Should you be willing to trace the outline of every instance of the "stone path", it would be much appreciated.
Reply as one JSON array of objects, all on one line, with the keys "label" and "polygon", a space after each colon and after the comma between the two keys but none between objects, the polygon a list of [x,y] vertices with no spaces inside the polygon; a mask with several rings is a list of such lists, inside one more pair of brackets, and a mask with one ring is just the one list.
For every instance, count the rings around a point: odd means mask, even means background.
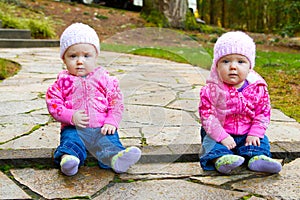
[{"label": "stone path", "polygon": [[30,49],[0,49],[0,57],[16,61],[22,65],[22,70],[16,75],[0,83],[0,167],[0,199],[68,199],[72,198],[101,199],[230,199],[240,199],[248,197],[248,199],[300,199],[300,166],[300,124],[277,110],[272,109],[272,121],[267,133],[270,139],[273,156],[284,163],[283,169],[280,174],[272,175],[252,172],[243,167],[230,176],[223,176],[215,172],[203,172],[199,165],[198,156],[200,149],[200,143],[197,107],[199,100],[199,91],[209,72],[203,69],[186,64],[181,64],[159,59],[108,52],[101,52],[99,59],[99,64],[106,66],[108,71],[119,79],[121,87],[125,97],[125,112],[119,131],[122,143],[126,146],[135,145],[141,147],[143,152],[141,161],[130,169],[128,173],[119,175],[109,170],[104,170],[94,165],[94,161],[91,157],[85,166],[80,168],[79,173],[72,177],[63,176],[52,164],[52,154],[59,142],[59,124],[51,119],[47,111],[44,98],[46,89],[55,79],[58,73],[63,67],[59,54],[59,48],[32,48]]}]

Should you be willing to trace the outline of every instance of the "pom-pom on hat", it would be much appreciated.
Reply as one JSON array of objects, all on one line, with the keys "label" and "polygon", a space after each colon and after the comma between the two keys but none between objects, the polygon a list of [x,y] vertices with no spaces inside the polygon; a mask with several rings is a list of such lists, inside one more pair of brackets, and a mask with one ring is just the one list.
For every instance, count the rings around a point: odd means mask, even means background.
[{"label": "pom-pom on hat", "polygon": [[248,61],[249,60],[251,69],[253,69],[255,65],[255,57],[256,47],[254,42],[252,38],[247,35],[246,33],[240,31],[237,31],[233,32],[228,32],[224,34],[219,38],[215,44],[214,49],[214,62],[216,65],[220,58],[229,54],[239,54],[247,57]]},{"label": "pom-pom on hat", "polygon": [[97,34],[94,29],[87,25],[82,23],[74,23],[65,29],[60,38],[60,56],[62,59],[64,55],[66,50],[71,46],[75,44],[82,43],[86,43],[94,45],[95,48],[98,54],[100,53],[100,42]]}]

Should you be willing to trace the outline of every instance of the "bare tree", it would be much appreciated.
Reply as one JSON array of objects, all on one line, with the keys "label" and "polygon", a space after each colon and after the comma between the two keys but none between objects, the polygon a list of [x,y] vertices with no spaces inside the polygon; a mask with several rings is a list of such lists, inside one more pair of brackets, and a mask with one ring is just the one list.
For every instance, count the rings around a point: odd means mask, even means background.
[{"label": "bare tree", "polygon": [[151,14],[153,10],[157,11],[161,14],[167,19],[168,25],[174,28],[183,28],[186,20],[186,16],[188,9],[188,4],[187,0],[143,0],[143,12],[147,15]]}]

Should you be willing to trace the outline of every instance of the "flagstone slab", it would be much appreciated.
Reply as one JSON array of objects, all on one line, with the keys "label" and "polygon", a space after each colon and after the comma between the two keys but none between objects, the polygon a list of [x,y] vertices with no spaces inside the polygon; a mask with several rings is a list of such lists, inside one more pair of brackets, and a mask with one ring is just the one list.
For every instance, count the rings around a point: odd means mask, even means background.
[{"label": "flagstone slab", "polygon": [[296,122],[282,122],[272,121],[269,126],[266,132],[266,134],[269,138],[270,142],[280,141],[283,142],[289,142],[300,141],[300,124]]},{"label": "flagstone slab", "polygon": [[271,112],[271,120],[274,121],[279,121],[284,122],[282,121],[291,122],[296,122],[296,120],[287,116],[279,110],[277,109],[272,109]]},{"label": "flagstone slab", "polygon": [[55,148],[59,145],[60,135],[60,123],[50,123],[49,125],[40,127],[40,128],[34,131],[30,134],[6,143],[0,146],[1,148],[6,149],[12,148],[15,149],[30,149],[51,148]]},{"label": "flagstone slab", "polygon": [[133,123],[137,123],[140,127],[144,127],[146,125],[158,125],[157,129],[160,129],[161,127],[170,126],[183,126],[181,125],[188,126],[198,126],[198,122],[188,113],[184,111],[178,110],[159,107],[154,106],[132,105],[125,105],[125,108],[122,120],[124,124],[129,122]]},{"label": "flagstone slab", "polygon": [[230,175],[226,176],[222,175],[223,176],[217,175],[219,176],[207,176],[191,177],[192,180],[196,180],[200,182],[201,183],[208,185],[212,185],[221,186],[223,184],[230,182],[239,180],[243,180],[253,175],[252,173],[248,173],[246,174]]},{"label": "flagstone slab", "polygon": [[182,99],[178,100],[176,100],[172,102],[172,103],[167,106],[168,108],[179,109],[192,112],[196,112],[198,110],[199,100]]},{"label": "flagstone slab", "polygon": [[31,197],[27,194],[18,186],[10,179],[4,174],[0,171],[0,199],[31,199]]},{"label": "flagstone slab", "polygon": [[136,180],[140,179],[144,180],[148,179],[167,178],[175,178],[191,176],[198,175],[202,174],[202,170],[199,162],[188,162],[182,163],[178,162],[176,163],[170,162],[166,162],[168,163],[151,163],[137,164],[132,166],[128,171],[128,173],[122,174],[120,175],[120,179],[123,180],[128,180],[132,179]]},{"label": "flagstone slab", "polygon": [[199,102],[200,98],[200,95],[199,97],[201,86],[193,86],[191,87],[181,92],[180,91],[179,98],[180,99],[189,99],[198,100]]},{"label": "flagstone slab", "polygon": [[197,127],[188,126],[170,127],[162,127],[150,126],[146,126],[142,128],[142,132],[144,136],[145,139],[146,137],[146,143],[149,145],[160,145],[179,144],[199,144],[200,146],[200,138],[199,131]]},{"label": "flagstone slab", "polygon": [[0,124],[2,128],[0,130],[0,143],[8,141],[21,136],[29,134],[33,129],[37,128],[41,125],[45,125],[49,120],[49,116],[45,115],[35,115],[29,114],[25,115],[23,114],[19,114],[21,115],[17,115],[11,116],[13,115],[5,116],[1,116],[0,120]]},{"label": "flagstone slab", "polygon": [[5,124],[28,124],[26,125],[33,124],[38,125],[38,124],[42,125],[46,124],[49,120],[50,116],[45,114],[45,109],[37,109],[37,110],[30,113],[24,114],[11,115],[1,116],[0,120],[0,124],[3,126],[5,126]]},{"label": "flagstone slab", "polygon": [[30,168],[20,169],[16,169],[10,170],[16,180],[29,188],[40,195],[44,198],[49,199],[58,199],[80,197],[90,197],[108,185],[113,179],[115,174],[109,170],[100,169],[99,167],[81,167],[78,172],[75,176],[69,177],[64,175],[57,169],[53,169],[39,170]]},{"label": "flagstone slab", "polygon": [[0,104],[2,104],[0,108],[0,115],[2,116],[9,115],[13,115],[17,114],[26,113],[43,108],[45,108],[45,100],[41,99],[37,99],[39,100],[29,101],[21,101],[15,102],[11,101],[7,102],[3,102]]},{"label": "flagstone slab", "polygon": [[[148,93],[145,93],[145,91],[143,88],[139,88],[139,90],[142,90],[145,94],[132,94],[132,95],[127,97],[126,102],[126,103],[130,104],[143,105],[161,106],[165,106],[172,101],[176,99],[176,93],[173,92],[175,91],[168,90],[160,91],[154,90]],[[138,93],[138,91],[134,91],[136,92]]]},{"label": "flagstone slab", "polygon": [[100,195],[93,199],[97,200],[108,199],[112,200],[123,199],[141,200],[139,199],[187,199],[210,200],[215,200],[220,198],[225,199],[239,199],[248,194],[249,193],[243,192],[231,191],[212,187],[198,184],[183,180],[177,180],[169,179],[171,180],[165,179],[167,180],[157,180],[143,181],[139,181],[128,183],[118,183],[110,187]]},{"label": "flagstone slab", "polygon": [[120,138],[120,140],[123,146],[128,147],[133,146],[140,147],[142,144],[142,139],[140,138]]},{"label": "flagstone slab", "polygon": [[[54,79],[49,81],[52,81],[48,83],[46,82],[50,80],[43,80],[43,83],[39,83],[23,84],[17,81],[13,80],[12,80],[8,82],[7,79],[2,82],[0,86],[0,91],[2,92],[6,92],[18,94],[18,93],[22,94],[29,93],[27,94],[34,93],[31,95],[35,95],[36,96],[35,98],[41,94],[45,94],[47,89],[50,84],[54,82],[55,79],[53,78]],[[13,100],[27,100],[20,97],[22,97],[22,96]],[[50,79],[49,75],[46,79]]]},{"label": "flagstone slab", "polygon": [[13,101],[20,100],[18,99],[27,100],[31,100],[38,97],[37,94],[27,92],[27,91],[20,92],[12,91],[11,89],[6,91],[2,91],[3,87],[0,87],[0,95],[1,97],[0,102]]},{"label": "flagstone slab", "polygon": [[[178,74],[177,79],[179,83],[186,83],[190,85],[205,85],[206,81],[207,73],[209,71],[203,71],[205,70],[195,67],[191,67],[193,68],[188,68],[184,70],[188,71],[189,73],[179,72],[177,72]],[[190,72],[194,72],[192,73],[191,74]]]},{"label": "flagstone slab", "polygon": [[300,189],[300,160],[299,158],[289,163],[284,165],[282,171],[278,174],[273,175],[260,178],[246,179],[242,181],[235,182],[232,186],[233,188],[242,191],[259,194],[269,198],[292,200],[299,199]]}]

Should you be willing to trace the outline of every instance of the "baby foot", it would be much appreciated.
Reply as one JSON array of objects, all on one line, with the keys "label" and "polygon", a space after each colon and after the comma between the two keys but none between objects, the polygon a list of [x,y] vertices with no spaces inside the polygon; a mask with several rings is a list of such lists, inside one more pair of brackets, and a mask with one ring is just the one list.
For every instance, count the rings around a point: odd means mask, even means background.
[{"label": "baby foot", "polygon": [[125,172],[140,159],[141,155],[141,151],[139,148],[135,147],[129,147],[124,150],[119,152],[117,155],[113,156],[111,163],[112,169],[117,173],[123,173]]},{"label": "baby foot", "polygon": [[255,156],[250,159],[248,163],[248,166],[250,170],[260,172],[274,173],[278,173],[281,171],[282,167],[282,166],[280,163],[273,159],[264,155],[258,155],[260,156]]},{"label": "baby foot", "polygon": [[70,176],[74,175],[78,172],[78,168],[80,161],[77,157],[70,155],[63,155],[60,164],[62,173],[63,173],[68,176]]},{"label": "baby foot", "polygon": [[236,155],[225,155],[217,159],[217,161],[215,163],[215,167],[219,172],[224,174],[228,174],[234,169],[243,164],[243,163],[245,159],[243,157]]}]

